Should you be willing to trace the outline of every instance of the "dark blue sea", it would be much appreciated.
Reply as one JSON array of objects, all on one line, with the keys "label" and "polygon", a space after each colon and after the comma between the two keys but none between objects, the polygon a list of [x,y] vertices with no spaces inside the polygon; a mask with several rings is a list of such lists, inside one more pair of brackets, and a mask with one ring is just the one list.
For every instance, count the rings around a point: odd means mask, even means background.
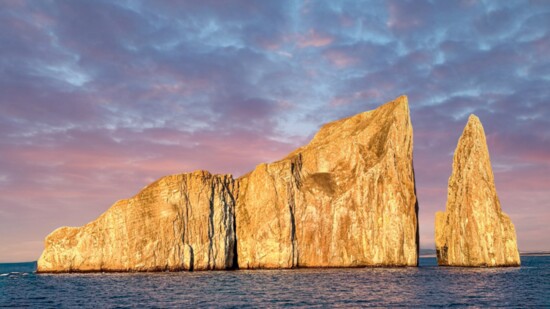
[{"label": "dark blue sea", "polygon": [[418,268],[386,268],[270,270],[157,273],[130,273],[64,274],[58,275],[34,274],[36,263],[0,264],[0,307],[66,308],[79,307],[101,308],[154,307],[160,308],[173,307],[338,307],[520,307],[532,308],[550,307],[550,256],[524,256],[521,268],[461,268],[437,267],[435,258],[422,258]]}]

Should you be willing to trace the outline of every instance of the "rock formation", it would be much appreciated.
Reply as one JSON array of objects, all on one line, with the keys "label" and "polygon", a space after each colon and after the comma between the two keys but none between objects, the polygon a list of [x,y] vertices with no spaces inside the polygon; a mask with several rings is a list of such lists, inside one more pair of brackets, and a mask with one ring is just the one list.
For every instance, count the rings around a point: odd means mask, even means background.
[{"label": "rock formation", "polygon": [[227,269],[236,267],[235,242],[235,223],[234,219],[235,203],[232,193],[235,183],[230,175],[212,175],[207,172],[200,171],[192,173],[164,177],[148,186],[131,199],[118,201],[96,220],[80,228],[64,227],[57,229],[46,238],[44,251],[38,262],[38,272],[101,271],[142,271]]},{"label": "rock formation", "polygon": [[229,175],[212,175],[204,171],[165,177],[150,185],[133,198],[117,202],[96,220],[80,228],[62,227],[46,237],[45,249],[38,262],[38,272],[95,271],[147,271],[192,269],[196,270],[244,268],[343,267],[376,266],[416,266],[418,259],[418,210],[412,161],[413,141],[407,98],[403,96],[376,109],[324,125],[309,144],[296,150],[280,161],[259,165],[251,172],[235,180]]},{"label": "rock formation", "polygon": [[412,128],[410,120],[407,98],[403,96],[372,111],[367,112],[324,125],[309,144],[296,150],[280,161],[257,166],[255,170],[239,179],[239,187],[236,211],[239,268],[268,268],[366,266],[417,266],[418,247],[417,204],[412,158],[413,152]]},{"label": "rock formation", "polygon": [[454,156],[452,174],[449,181],[446,212],[437,212],[435,226],[437,259],[439,265],[450,266],[520,266],[519,252],[517,248],[515,228],[508,216],[502,212],[499,200],[497,196],[484,130],[477,116],[471,115],[459,141]]}]

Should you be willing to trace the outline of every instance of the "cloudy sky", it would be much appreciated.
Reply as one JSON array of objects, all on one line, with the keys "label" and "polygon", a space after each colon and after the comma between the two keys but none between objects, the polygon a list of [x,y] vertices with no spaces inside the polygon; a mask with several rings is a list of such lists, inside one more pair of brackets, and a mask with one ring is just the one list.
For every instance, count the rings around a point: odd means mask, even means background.
[{"label": "cloudy sky", "polygon": [[276,160],[308,140],[323,123],[371,109],[402,94],[408,95],[414,131],[414,158],[420,207],[421,248],[433,248],[434,211],[444,210],[454,148],[470,113],[478,114],[485,127],[501,205],[515,222],[520,250],[550,250],[550,36],[550,1],[263,1],[32,1],[4,0],[0,2],[0,262],[37,260],[46,235],[59,226],[80,226],[94,219],[118,199],[132,196],[150,182],[162,176],[201,169],[240,176],[259,163]]}]

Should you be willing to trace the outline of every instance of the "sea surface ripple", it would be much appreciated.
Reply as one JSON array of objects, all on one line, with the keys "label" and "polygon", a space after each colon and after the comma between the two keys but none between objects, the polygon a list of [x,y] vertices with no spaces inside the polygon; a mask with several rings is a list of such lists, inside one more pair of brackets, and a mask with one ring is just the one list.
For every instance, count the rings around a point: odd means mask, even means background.
[{"label": "sea surface ripple", "polygon": [[377,268],[228,271],[155,273],[99,273],[77,274],[35,274],[36,263],[0,264],[0,307],[70,308],[74,307],[95,308],[121,308],[144,307],[150,308],[183,307],[222,307],[226,308],[291,307],[528,307],[550,307],[550,257],[524,256],[520,268],[466,268],[436,267],[435,258],[421,258],[419,268]]}]

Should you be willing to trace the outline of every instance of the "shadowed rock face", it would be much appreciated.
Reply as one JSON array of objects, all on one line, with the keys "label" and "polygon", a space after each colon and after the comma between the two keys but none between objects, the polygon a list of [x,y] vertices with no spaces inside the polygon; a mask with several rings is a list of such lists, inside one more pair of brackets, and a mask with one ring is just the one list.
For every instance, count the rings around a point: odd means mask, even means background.
[{"label": "shadowed rock face", "polygon": [[453,266],[520,266],[519,252],[517,248],[515,228],[508,216],[502,212],[496,190],[484,130],[477,116],[471,115],[460,139],[454,155],[452,175],[449,180],[448,197],[446,211],[437,213],[435,225],[436,241],[436,250],[439,265]]},{"label": "shadowed rock face", "polygon": [[46,247],[38,262],[38,272],[91,271],[137,271],[230,269],[237,268],[347,267],[370,266],[416,266],[418,258],[417,204],[412,159],[412,132],[407,99],[403,96],[376,109],[325,125],[309,144],[296,150],[280,161],[259,165],[251,172],[235,180],[229,175],[212,175],[204,171],[165,177],[150,185],[131,199],[119,201],[96,220],[80,228],[64,227],[56,230],[46,238]]}]

